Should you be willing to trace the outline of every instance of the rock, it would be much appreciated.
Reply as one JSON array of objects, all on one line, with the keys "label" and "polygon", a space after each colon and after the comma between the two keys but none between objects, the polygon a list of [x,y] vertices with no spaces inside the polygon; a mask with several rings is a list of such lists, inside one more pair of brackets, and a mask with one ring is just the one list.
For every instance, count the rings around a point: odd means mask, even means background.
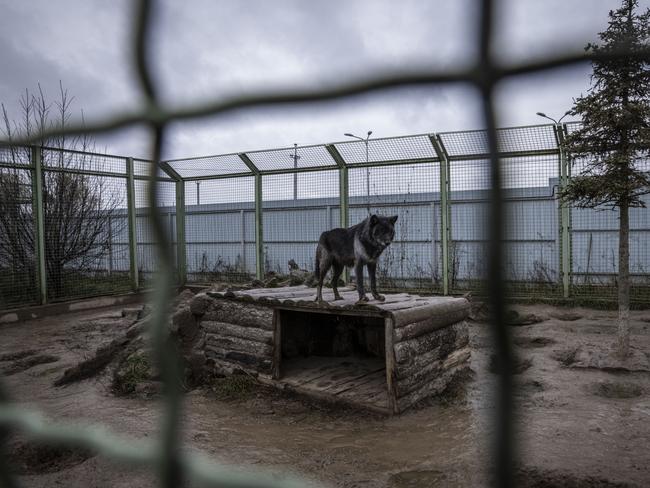
[{"label": "rock", "polygon": [[547,319],[533,314],[520,315],[516,310],[509,310],[506,314],[506,324],[512,326],[519,326],[530,325],[542,322]]},{"label": "rock", "polygon": [[176,333],[183,338],[192,337],[194,336],[198,327],[196,319],[190,310],[190,306],[182,306],[173,314],[172,318],[171,329],[172,333]]},{"label": "rock", "polygon": [[262,288],[266,285],[262,281],[258,279],[254,279],[251,283],[251,288]]},{"label": "rock", "polygon": [[151,305],[147,304],[146,304],[142,306],[138,315],[138,319],[142,319],[146,317],[151,314],[152,309]]},{"label": "rock", "polygon": [[264,287],[269,288],[276,288],[279,286],[280,280],[275,276],[274,276],[269,279],[267,279],[264,283]]},{"label": "rock", "polygon": [[203,316],[210,306],[213,301],[213,299],[204,293],[199,293],[192,298],[189,303],[189,307],[192,314],[196,316]]},{"label": "rock", "polygon": [[175,297],[173,306],[175,307],[179,305],[186,304],[194,297],[194,293],[190,290],[189,289],[185,289],[185,290]]},{"label": "rock", "polygon": [[131,308],[126,308],[122,310],[121,315],[125,318],[138,319],[143,308],[139,307],[133,307]]},{"label": "rock", "polygon": [[139,383],[135,386],[134,393],[138,396],[142,398],[149,398],[160,395],[162,393],[164,386],[161,381],[146,381]]},{"label": "rock", "polygon": [[133,338],[144,333],[149,326],[151,322],[150,318],[146,318],[136,322],[127,329],[126,336],[129,340]]}]

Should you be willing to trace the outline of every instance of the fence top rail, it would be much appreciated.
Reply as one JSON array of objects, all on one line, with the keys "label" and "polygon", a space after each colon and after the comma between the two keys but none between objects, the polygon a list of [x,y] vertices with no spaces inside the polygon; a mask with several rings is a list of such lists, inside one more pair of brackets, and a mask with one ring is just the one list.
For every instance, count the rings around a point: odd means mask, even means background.
[{"label": "fence top rail", "polygon": [[[197,180],[201,178],[239,176],[253,174],[246,171],[234,171],[234,169],[193,167],[189,163],[214,159],[226,160],[244,154],[252,160],[262,175],[283,172],[291,173],[305,170],[305,162],[309,170],[316,168],[329,169],[337,168],[338,164],[327,150],[327,146],[332,146],[337,149],[345,165],[351,167],[381,165],[388,161],[392,164],[407,164],[419,161],[440,161],[428,138],[438,135],[452,143],[451,137],[463,147],[467,148],[466,154],[452,150],[450,156],[454,159],[474,159],[487,153],[476,138],[486,134],[486,129],[468,130],[381,137],[364,140],[360,138],[320,144],[300,145],[266,149],[173,159],[164,161],[178,171],[182,177]],[[502,152],[510,157],[520,155],[548,154],[557,148],[556,142],[550,139],[554,134],[554,123],[520,126],[503,127],[496,130],[509,142]],[[362,157],[367,145],[373,154],[371,159],[368,155]],[[291,154],[298,154],[298,164],[293,164]],[[407,151],[405,144],[414,143]],[[568,122],[574,125],[580,122]],[[399,145],[390,146],[391,142]],[[198,174],[201,170],[205,174]],[[519,151],[517,145],[521,146]]]}]

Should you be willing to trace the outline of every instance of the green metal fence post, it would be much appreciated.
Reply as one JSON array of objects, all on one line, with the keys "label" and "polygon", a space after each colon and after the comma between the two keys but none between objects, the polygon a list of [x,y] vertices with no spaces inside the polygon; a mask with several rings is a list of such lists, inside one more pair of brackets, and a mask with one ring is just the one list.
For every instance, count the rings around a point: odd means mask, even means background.
[{"label": "green metal fence post", "polygon": [[263,228],[263,207],[262,176],[259,170],[248,156],[244,153],[240,153],[238,157],[243,161],[253,174],[255,178],[255,223],[256,277],[259,281],[264,278],[264,251]]},{"label": "green metal fence post", "polygon": [[186,248],[185,215],[185,183],[182,179],[176,180],[176,242],[177,250],[176,254],[177,258],[177,267],[179,286],[185,285],[187,281]]},{"label": "green metal fence post", "polygon": [[133,291],[137,291],[139,287],[138,257],[137,252],[137,228],[135,194],[135,186],[133,158],[127,158],[126,162],[127,174],[127,204],[128,226],[129,253],[130,271],[130,278]]},{"label": "green metal fence post", "polygon": [[[340,223],[339,227],[344,228],[349,227],[349,188],[348,167],[343,157],[333,144],[329,144],[325,146],[327,150],[336,163],[339,168],[339,195],[340,217]],[[342,276],[345,283],[350,282],[349,273],[349,269],[346,267]]]},{"label": "green metal fence post", "polygon": [[35,262],[37,281],[39,293],[39,304],[47,304],[48,298],[45,252],[45,230],[43,192],[43,183],[42,153],[40,147],[34,146],[31,151],[32,167],[32,205],[35,222],[34,220],[35,227],[34,231],[35,237],[34,241],[36,262]]},{"label": "green metal fence post", "polygon": [[441,229],[440,234],[442,253],[442,287],[443,295],[449,295],[451,286],[450,279],[450,258],[451,236],[451,220],[449,200],[450,187],[449,168],[449,158],[443,143],[438,134],[428,136],[440,161],[440,209],[441,213],[440,226]]},{"label": "green metal fence post", "polygon": [[[561,269],[563,297],[567,299],[570,295],[571,275],[571,258],[570,207],[568,203],[560,199],[560,239],[561,247],[560,251],[561,257]],[[558,146],[558,156],[560,168],[560,186],[563,190],[568,184],[569,180],[569,161],[564,146],[566,130],[566,125],[555,124],[554,128],[556,139]]]},{"label": "green metal fence post", "polygon": [[166,162],[160,162],[159,166],[170,177],[175,180],[176,210],[176,265],[178,276],[178,285],[182,286],[186,284],[187,280],[186,236],[185,227],[185,182],[181,175],[176,171]]},{"label": "green metal fence post", "polygon": [[262,203],[263,199],[262,188],[262,175],[258,173],[255,176],[255,226],[256,248],[256,275],[257,279],[262,280],[264,277],[264,254],[263,221],[263,216]]}]

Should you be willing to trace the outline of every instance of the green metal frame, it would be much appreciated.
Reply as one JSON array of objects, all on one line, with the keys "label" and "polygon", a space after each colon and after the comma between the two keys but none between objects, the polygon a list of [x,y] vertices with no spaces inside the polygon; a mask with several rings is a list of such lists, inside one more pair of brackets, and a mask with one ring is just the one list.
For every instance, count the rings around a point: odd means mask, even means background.
[{"label": "green metal frame", "polygon": [[185,181],[178,172],[177,172],[166,162],[160,162],[161,169],[175,181],[176,213],[176,265],[178,277],[178,285],[181,286],[185,285],[187,281],[187,267],[186,244],[185,211]]},{"label": "green metal frame", "polygon": [[[325,146],[327,150],[336,163],[339,170],[339,195],[340,217],[340,222],[339,226],[346,229],[349,225],[349,182],[348,167],[345,162],[344,159],[334,145],[330,144]],[[350,270],[345,266],[342,277],[345,283],[349,283],[350,279]]]},{"label": "green metal frame", "polygon": [[451,217],[449,201],[450,186],[449,169],[449,157],[442,141],[439,135],[434,134],[429,136],[429,138],[439,159],[440,171],[440,232],[442,256],[442,291],[443,295],[449,295],[451,286],[450,279],[450,258],[451,236]]},{"label": "green metal frame", "polygon": [[135,196],[135,184],[133,158],[127,158],[126,166],[127,172],[127,200],[128,230],[129,250],[130,276],[133,292],[139,290],[140,285],[139,280],[137,247],[137,228]]},{"label": "green metal frame", "polygon": [[43,199],[43,187],[44,183],[43,178],[42,155],[41,148],[36,146],[31,149],[32,171],[33,171],[32,184],[33,212],[35,219],[34,226],[35,241],[36,273],[39,291],[39,304],[45,304],[48,302],[48,297],[45,254],[45,221]]},{"label": "green metal frame", "polygon": [[255,247],[256,261],[256,278],[261,281],[264,277],[264,263],[263,222],[263,202],[262,175],[260,171],[245,153],[240,153],[239,157],[251,171],[255,178],[255,229],[256,243]]}]

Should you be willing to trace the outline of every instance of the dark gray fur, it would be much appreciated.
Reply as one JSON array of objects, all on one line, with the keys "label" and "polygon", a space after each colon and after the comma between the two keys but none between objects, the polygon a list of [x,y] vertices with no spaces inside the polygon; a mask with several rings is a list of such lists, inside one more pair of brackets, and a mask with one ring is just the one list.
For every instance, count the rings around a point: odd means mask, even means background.
[{"label": "dark gray fur", "polygon": [[363,267],[367,265],[370,278],[370,286],[373,297],[377,300],[383,301],[384,297],[377,292],[376,281],[376,266],[378,258],[394,238],[394,226],[398,216],[387,217],[372,215],[360,223],[348,228],[337,228],[322,233],[320,237],[316,252],[315,276],[318,281],[316,301],[322,301],[322,288],[324,279],[331,266],[333,269],[332,286],[336,301],[342,299],[337,289],[338,281],[345,266],[354,267],[360,303],[367,301],[363,281]]}]

